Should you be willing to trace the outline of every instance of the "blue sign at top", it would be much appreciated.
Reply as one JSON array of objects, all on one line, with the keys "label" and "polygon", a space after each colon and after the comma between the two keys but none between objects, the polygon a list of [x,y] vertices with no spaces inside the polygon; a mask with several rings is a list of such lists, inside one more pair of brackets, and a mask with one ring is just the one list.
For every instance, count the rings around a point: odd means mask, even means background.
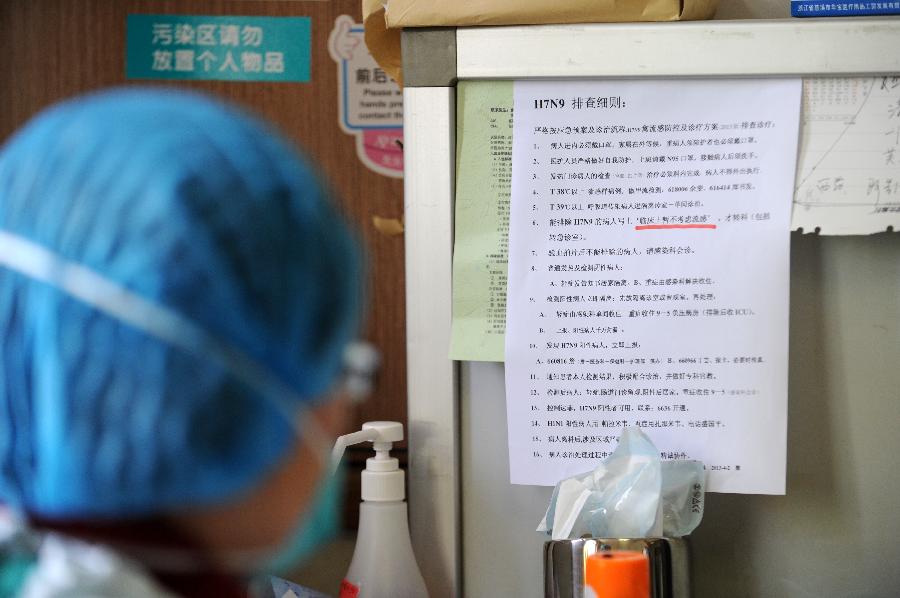
[{"label": "blue sign at top", "polygon": [[306,82],[310,80],[311,34],[311,22],[309,17],[272,17],[164,15],[128,14],[126,76],[130,79],[272,81]]}]

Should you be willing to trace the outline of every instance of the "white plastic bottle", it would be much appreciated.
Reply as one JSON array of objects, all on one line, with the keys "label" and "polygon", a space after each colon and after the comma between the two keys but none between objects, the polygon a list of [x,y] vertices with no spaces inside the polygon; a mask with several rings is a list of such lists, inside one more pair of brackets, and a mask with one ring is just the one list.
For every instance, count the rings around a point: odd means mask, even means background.
[{"label": "white plastic bottle", "polygon": [[428,593],[413,552],[409,533],[404,474],[397,459],[390,456],[392,443],[403,440],[403,429],[401,423],[381,421],[364,423],[362,430],[339,438],[335,447],[334,460],[338,462],[346,446],[371,440],[376,454],[367,460],[365,469],[362,473],[362,498],[357,541],[349,570],[341,587],[339,598],[428,598]]}]

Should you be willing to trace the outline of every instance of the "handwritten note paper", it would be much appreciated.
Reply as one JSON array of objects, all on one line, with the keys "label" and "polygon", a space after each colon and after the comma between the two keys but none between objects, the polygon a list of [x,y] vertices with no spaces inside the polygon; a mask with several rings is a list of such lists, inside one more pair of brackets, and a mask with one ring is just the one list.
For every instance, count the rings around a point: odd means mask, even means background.
[{"label": "handwritten note paper", "polygon": [[506,383],[512,483],[546,485],[593,468],[613,449],[623,425],[640,425],[668,458],[701,459],[707,466],[711,491],[783,494],[785,479],[790,206],[793,188],[801,85],[799,80],[720,80],[712,81],[640,81],[516,82],[506,343]]},{"label": "handwritten note paper", "polygon": [[792,227],[809,232],[817,230],[823,234],[866,234],[885,231],[889,226],[900,231],[900,76],[889,77],[804,79],[801,139]]}]

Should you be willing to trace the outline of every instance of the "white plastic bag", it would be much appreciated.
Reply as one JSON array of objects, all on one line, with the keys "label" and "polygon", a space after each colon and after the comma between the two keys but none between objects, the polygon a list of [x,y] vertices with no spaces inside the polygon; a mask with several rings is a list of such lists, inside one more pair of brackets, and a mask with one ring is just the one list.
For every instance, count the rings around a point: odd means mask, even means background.
[{"label": "white plastic bag", "polygon": [[698,525],[702,516],[705,476],[702,463],[695,461],[661,461],[658,450],[649,438],[637,427],[628,427],[623,430],[616,450],[593,471],[561,481],[555,488],[547,511],[536,531],[549,533],[554,540],[590,535],[594,537],[619,537],[680,536],[688,534]]}]

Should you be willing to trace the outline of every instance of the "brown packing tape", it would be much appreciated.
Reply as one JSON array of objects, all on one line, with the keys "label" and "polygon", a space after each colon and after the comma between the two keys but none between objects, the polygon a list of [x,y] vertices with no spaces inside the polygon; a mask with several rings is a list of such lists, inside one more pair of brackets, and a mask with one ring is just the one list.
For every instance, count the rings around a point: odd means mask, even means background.
[{"label": "brown packing tape", "polygon": [[714,18],[718,7],[718,0],[689,0],[684,3],[679,20],[706,20]]},{"label": "brown packing tape", "polygon": [[385,218],[378,216],[373,216],[372,219],[373,225],[376,230],[381,233],[388,236],[392,236],[403,235],[405,228],[401,219],[391,218]]},{"label": "brown packing tape", "polygon": [[362,0],[365,45],[380,67],[402,87],[402,65],[400,43],[401,29],[387,29],[385,19],[385,11],[382,0]]},{"label": "brown packing tape", "polygon": [[444,0],[390,0],[385,11],[385,0],[363,0],[363,13],[366,32],[366,44],[378,63],[402,85],[399,30],[405,27],[550,24],[618,22],[643,22],[711,19],[716,11],[719,0],[565,0],[549,3],[545,0],[455,0],[451,2]]}]

